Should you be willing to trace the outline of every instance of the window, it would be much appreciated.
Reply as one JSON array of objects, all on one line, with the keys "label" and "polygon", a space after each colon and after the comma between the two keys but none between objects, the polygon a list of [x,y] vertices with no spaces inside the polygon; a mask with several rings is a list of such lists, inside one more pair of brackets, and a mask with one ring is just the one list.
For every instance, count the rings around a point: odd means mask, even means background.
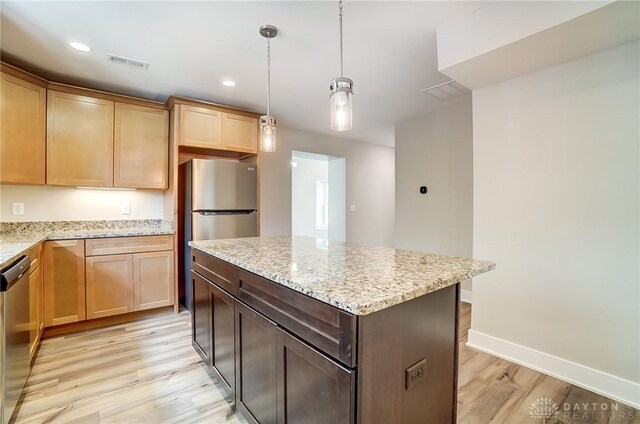
[{"label": "window", "polygon": [[328,229],[329,200],[328,193],[328,180],[317,180],[316,183],[316,216],[315,225],[317,229],[324,230]]}]

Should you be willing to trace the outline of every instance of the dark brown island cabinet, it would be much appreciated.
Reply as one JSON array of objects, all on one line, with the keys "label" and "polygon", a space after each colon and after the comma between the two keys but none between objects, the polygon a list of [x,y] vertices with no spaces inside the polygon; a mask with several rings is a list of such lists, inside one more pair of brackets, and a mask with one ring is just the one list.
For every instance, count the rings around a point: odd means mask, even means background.
[{"label": "dark brown island cabinet", "polygon": [[191,282],[194,296],[192,305],[193,345],[236,407],[249,422],[265,424],[416,423],[456,423],[456,415],[459,302],[459,283],[367,315],[354,315],[194,249],[192,257]]}]

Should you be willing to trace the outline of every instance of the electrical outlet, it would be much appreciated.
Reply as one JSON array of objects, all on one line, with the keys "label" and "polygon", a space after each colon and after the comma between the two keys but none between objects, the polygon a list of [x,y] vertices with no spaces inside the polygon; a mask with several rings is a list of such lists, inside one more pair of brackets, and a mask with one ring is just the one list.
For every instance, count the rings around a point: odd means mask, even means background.
[{"label": "electrical outlet", "polygon": [[426,375],[426,358],[423,359],[411,366],[405,370],[405,391],[410,389],[424,380]]},{"label": "electrical outlet", "polygon": [[131,211],[130,204],[128,203],[123,203],[122,206],[121,211],[123,215],[130,215]]},{"label": "electrical outlet", "polygon": [[355,212],[356,210],[356,206],[355,204],[351,204],[350,207],[350,212]]},{"label": "electrical outlet", "polygon": [[13,203],[12,206],[12,214],[15,215],[24,215],[24,203]]}]

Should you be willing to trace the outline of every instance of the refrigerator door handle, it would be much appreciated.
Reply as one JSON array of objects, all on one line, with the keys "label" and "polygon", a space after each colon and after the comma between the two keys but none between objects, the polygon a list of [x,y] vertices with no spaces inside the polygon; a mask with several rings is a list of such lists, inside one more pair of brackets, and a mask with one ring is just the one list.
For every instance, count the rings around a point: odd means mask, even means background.
[{"label": "refrigerator door handle", "polygon": [[206,211],[194,211],[194,212],[204,216],[227,215],[247,215],[251,214],[257,211],[253,209],[249,209],[247,210],[228,210]]}]

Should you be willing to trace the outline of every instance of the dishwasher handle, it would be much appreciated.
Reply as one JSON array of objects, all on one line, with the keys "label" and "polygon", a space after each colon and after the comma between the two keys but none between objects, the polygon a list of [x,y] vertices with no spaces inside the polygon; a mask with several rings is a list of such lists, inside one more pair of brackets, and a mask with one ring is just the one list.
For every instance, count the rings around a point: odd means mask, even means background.
[{"label": "dishwasher handle", "polygon": [[2,270],[0,274],[1,278],[0,288],[0,292],[4,292],[8,290],[21,278],[27,273],[30,267],[30,259],[26,256],[22,256],[10,266]]}]

